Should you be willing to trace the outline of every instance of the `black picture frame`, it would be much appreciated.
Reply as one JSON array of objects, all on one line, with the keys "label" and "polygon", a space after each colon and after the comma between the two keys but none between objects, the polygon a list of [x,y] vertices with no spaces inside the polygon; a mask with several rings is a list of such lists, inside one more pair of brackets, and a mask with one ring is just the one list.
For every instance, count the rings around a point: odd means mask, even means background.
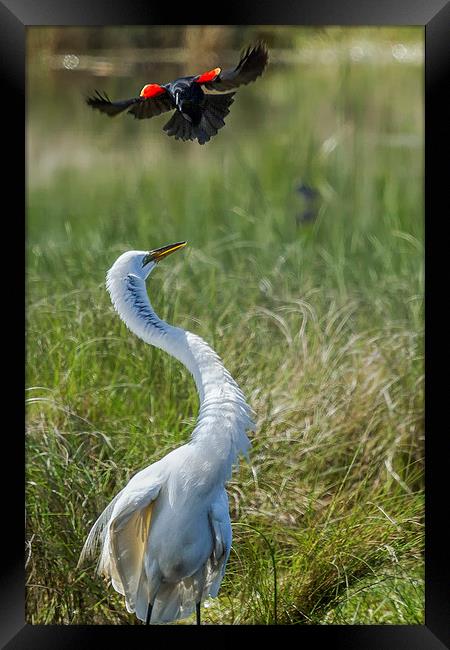
[{"label": "black picture frame", "polygon": [[[437,237],[433,238],[433,265],[430,250],[432,229],[441,226],[447,216],[440,208],[446,205],[449,166],[447,153],[444,165],[438,164],[438,153],[448,151],[449,117],[448,85],[450,62],[450,4],[444,0],[307,0],[295,2],[287,0],[250,2],[243,0],[234,6],[222,5],[220,13],[201,9],[201,21],[188,4],[176,8],[180,24],[401,25],[419,25],[425,28],[425,115],[426,313],[426,487],[426,596],[425,625],[345,626],[300,626],[286,628],[262,626],[265,634],[292,632],[304,648],[313,643],[328,643],[337,648],[432,650],[450,647],[449,567],[448,520],[443,505],[448,498],[446,489],[447,440],[445,400],[440,400],[436,393],[442,382],[438,377],[435,359],[443,356],[433,329],[443,321],[432,316],[431,286],[440,278],[436,256]],[[2,268],[4,281],[8,278],[8,289],[16,304],[9,314],[7,332],[9,347],[16,350],[13,364],[3,364],[8,377],[8,399],[3,402],[11,417],[3,438],[3,468],[13,470],[3,487],[2,540],[6,550],[2,553],[0,592],[0,643],[9,650],[19,649],[96,647],[101,642],[116,644],[130,643],[130,636],[142,635],[142,642],[149,643],[156,633],[172,637],[210,634],[214,626],[177,626],[148,628],[144,626],[33,626],[25,623],[24,510],[24,409],[21,391],[24,385],[25,354],[23,333],[25,329],[23,292],[25,262],[24,243],[26,238],[25,215],[25,48],[26,28],[32,26],[78,25],[82,26],[111,25],[168,24],[173,18],[173,8],[140,0],[134,2],[90,0],[0,0],[0,68],[2,75],[2,107],[5,113],[2,125],[12,136],[12,144],[3,151],[8,182],[3,184],[3,206],[11,206],[4,213],[4,241],[13,261]],[[254,633],[254,626],[235,626],[237,630],[221,625],[221,638],[225,641],[228,634]]]}]

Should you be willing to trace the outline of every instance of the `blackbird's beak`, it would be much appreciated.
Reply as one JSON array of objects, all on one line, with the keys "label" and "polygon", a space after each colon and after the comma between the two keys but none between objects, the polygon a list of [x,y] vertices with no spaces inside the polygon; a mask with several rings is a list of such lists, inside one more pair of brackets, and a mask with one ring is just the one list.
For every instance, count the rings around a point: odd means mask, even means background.
[{"label": "blackbird's beak", "polygon": [[187,242],[185,241],[172,244],[156,249],[151,250],[144,258],[142,262],[142,267],[146,266],[146,265],[152,261],[156,263],[160,261],[167,256],[180,249],[186,246]]}]

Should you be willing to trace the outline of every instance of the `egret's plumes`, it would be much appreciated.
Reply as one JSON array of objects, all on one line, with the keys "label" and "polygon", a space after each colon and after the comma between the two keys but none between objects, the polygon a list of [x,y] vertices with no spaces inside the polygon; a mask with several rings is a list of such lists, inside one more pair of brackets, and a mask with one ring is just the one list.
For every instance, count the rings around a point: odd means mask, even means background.
[{"label": "egret's plumes", "polygon": [[147,294],[145,281],[159,260],[183,246],[184,242],[152,251],[130,251],[120,256],[107,274],[107,286],[113,305],[130,330],[146,342],[164,350],[182,362],[193,375],[200,398],[200,410],[197,422],[189,441],[134,476],[101,514],[87,538],[80,560],[92,555],[100,544],[99,572],[111,578],[112,586],[125,597],[127,609],[144,622],[150,612],[152,623],[173,621],[190,615],[198,604],[207,597],[217,595],[230,551],[231,531],[227,496],[224,486],[239,453],[246,454],[250,444],[245,431],[254,429],[251,410],[242,392],[215,352],[199,336],[168,324],[156,316]]}]

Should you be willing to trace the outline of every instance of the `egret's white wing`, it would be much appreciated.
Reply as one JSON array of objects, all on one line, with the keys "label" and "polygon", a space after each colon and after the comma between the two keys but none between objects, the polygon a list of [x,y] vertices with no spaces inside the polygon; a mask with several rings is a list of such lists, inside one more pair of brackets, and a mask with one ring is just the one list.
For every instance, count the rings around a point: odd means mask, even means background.
[{"label": "egret's white wing", "polygon": [[218,498],[212,503],[208,514],[213,536],[213,552],[209,564],[203,596],[205,598],[209,596],[215,597],[218,593],[230,552],[232,539],[232,532],[229,514],[229,509],[228,498],[224,489]]},{"label": "egret's white wing", "polygon": [[[100,543],[103,545],[104,538],[106,533],[106,529],[108,525],[114,506],[121,494],[120,491],[102,512],[93,525],[84,544],[78,561],[77,568],[83,565],[85,562],[93,557],[97,548]],[[100,566],[101,560],[100,558],[97,568],[98,572],[101,573]]]},{"label": "egret's white wing", "polygon": [[162,483],[156,463],[135,475],[124,488],[105,509],[93,526],[81,554],[79,564],[92,554],[99,542],[101,546],[100,557],[97,569],[99,573],[109,577],[115,590],[125,596],[128,611],[134,611],[137,593],[142,587],[143,582],[147,585],[145,577],[141,575],[144,570],[143,559],[149,532],[153,504],[159,493]]},{"label": "egret's white wing", "polygon": [[[161,582],[152,612],[152,623],[163,623],[177,620],[191,615],[195,610],[196,603],[209,597],[217,596],[230,552],[232,535],[229,513],[228,499],[224,489],[219,496],[213,501],[208,511],[208,517],[213,545],[211,554],[204,566],[199,567],[197,572],[175,583]],[[141,620],[145,620],[147,601],[136,606],[136,613]]]},{"label": "egret's white wing", "polygon": [[158,495],[162,485],[162,481],[157,473],[151,470],[153,466],[136,475],[128,484],[117,501],[112,512],[109,528],[108,540],[110,564],[109,570],[114,588],[125,596],[128,611],[135,611],[136,600],[138,593],[142,591],[144,584],[148,587],[145,574],[144,558],[151,522],[151,516],[154,502]]}]

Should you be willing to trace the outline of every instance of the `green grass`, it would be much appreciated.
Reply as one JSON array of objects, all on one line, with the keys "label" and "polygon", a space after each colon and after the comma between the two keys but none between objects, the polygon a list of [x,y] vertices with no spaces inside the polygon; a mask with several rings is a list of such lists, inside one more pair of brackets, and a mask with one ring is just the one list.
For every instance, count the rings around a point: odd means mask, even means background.
[{"label": "green grass", "polygon": [[[203,610],[206,623],[355,624],[424,623],[423,554],[423,316],[422,67],[403,64],[273,65],[262,79],[239,93],[223,131],[207,146],[174,142],[161,133],[164,117],[147,122],[113,121],[86,109],[79,97],[94,85],[125,97],[128,79],[90,79],[70,73],[44,74],[38,61],[30,60],[27,262],[27,621],[37,624],[138,624],[116,592],[93,573],[93,566],[76,570],[79,553],[95,517],[133,474],[185,441],[192,430],[199,405],[192,378],[177,361],[131,336],[114,312],[104,286],[105,273],[121,252],[187,239],[190,246],[160,265],[147,284],[155,309],[162,318],[200,334],[217,350],[257,414],[257,432],[253,434],[250,464],[242,461],[228,486],[234,541],[220,595]],[[318,217],[313,223],[297,224],[295,217],[304,207],[294,187],[304,181],[320,190]]]}]

